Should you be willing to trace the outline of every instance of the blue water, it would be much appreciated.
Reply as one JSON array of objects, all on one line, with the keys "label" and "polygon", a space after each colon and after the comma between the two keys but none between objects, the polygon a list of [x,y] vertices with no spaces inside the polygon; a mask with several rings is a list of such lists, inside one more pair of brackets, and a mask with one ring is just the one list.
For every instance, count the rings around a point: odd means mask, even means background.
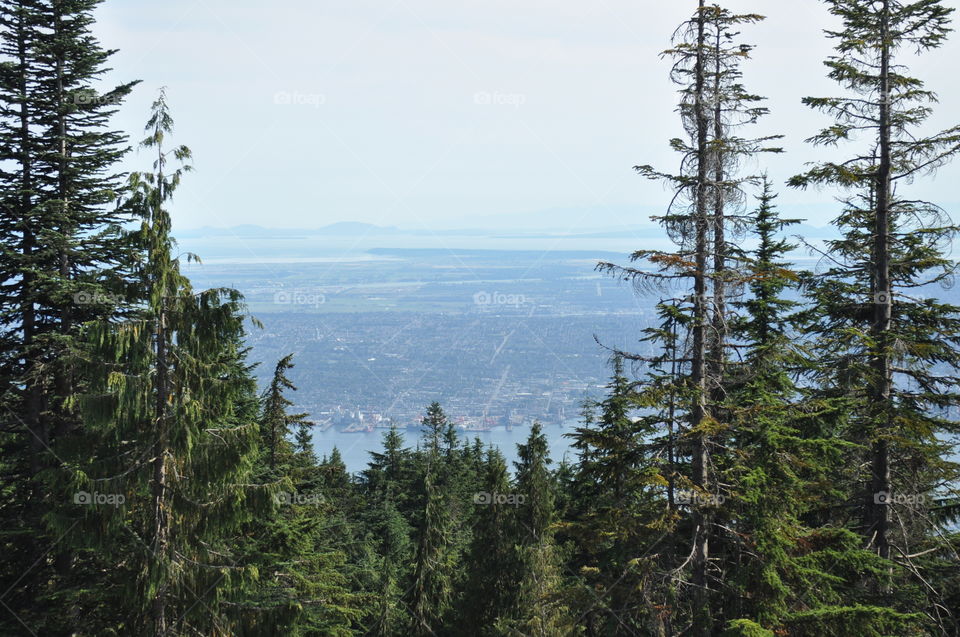
[{"label": "blue water", "polygon": [[[335,446],[339,449],[348,470],[353,474],[365,469],[370,459],[370,451],[382,451],[382,438],[388,429],[376,429],[370,433],[343,433],[332,428],[324,432],[315,431],[313,436],[315,449],[318,456],[329,455]],[[496,427],[484,432],[461,431],[461,440],[468,440],[472,444],[475,438],[479,438],[485,446],[494,445],[506,456],[509,469],[513,469],[513,462],[517,460],[517,445],[525,443],[530,432],[531,426],[514,426],[510,431],[505,427]],[[554,467],[566,455],[570,461],[575,460],[575,452],[569,448],[571,440],[563,435],[572,432],[578,424],[574,419],[562,424],[543,425],[543,431],[547,438],[551,457],[554,461]],[[406,447],[415,448],[423,440],[424,431],[417,429],[402,429]]]}]

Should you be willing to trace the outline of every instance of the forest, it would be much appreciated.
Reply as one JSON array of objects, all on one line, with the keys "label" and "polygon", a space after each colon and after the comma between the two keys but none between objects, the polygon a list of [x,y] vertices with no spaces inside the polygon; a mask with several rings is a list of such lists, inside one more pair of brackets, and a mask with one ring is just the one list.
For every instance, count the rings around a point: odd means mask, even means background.
[{"label": "forest", "polygon": [[[139,134],[113,130],[111,118],[139,81],[102,88],[114,50],[92,35],[98,0],[0,0],[0,636],[414,636],[894,637],[960,635],[960,384],[960,309],[937,297],[957,276],[952,247],[958,229],[943,206],[917,198],[920,185],[960,152],[960,127],[928,131],[938,95],[910,70],[911,61],[943,45],[952,32],[953,10],[940,0],[823,0],[816,5],[837,19],[824,69],[836,91],[827,97],[796,95],[823,119],[806,142],[842,158],[804,166],[784,185],[767,178],[763,158],[782,152],[779,136],[754,133],[769,108],[748,86],[749,34],[763,28],[763,15],[738,13],[708,0],[690,0],[689,18],[672,33],[647,34],[665,43],[682,137],[656,140],[675,150],[675,167],[635,166],[637,177],[665,183],[673,200],[657,219],[673,250],[637,250],[618,263],[597,263],[598,271],[657,300],[657,325],[633,336],[645,352],[611,350],[609,380],[602,399],[585,403],[569,462],[550,458],[543,428],[535,424],[510,467],[499,450],[463,436],[438,403],[422,406],[427,442],[412,446],[393,428],[363,471],[351,475],[337,451],[318,457],[311,442],[311,421],[297,409],[292,354],[276,361],[270,384],[257,387],[245,339],[261,326],[233,288],[195,289],[180,264],[200,257],[177,250],[170,214],[180,181],[191,179],[191,149],[175,140],[171,103],[161,90]],[[835,237],[820,247],[793,236],[776,203],[782,189],[812,189],[836,204]],[[821,266],[804,272],[790,261],[797,250],[812,250]],[[137,147],[146,163],[139,172],[124,172],[120,161]]]}]

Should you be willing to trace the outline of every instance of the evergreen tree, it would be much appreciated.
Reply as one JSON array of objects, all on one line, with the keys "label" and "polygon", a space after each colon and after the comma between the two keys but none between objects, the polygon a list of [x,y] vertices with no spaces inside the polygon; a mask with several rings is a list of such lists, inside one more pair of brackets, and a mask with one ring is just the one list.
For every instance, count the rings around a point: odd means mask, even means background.
[{"label": "evergreen tree", "polygon": [[344,573],[345,553],[330,548],[329,527],[330,511],[340,503],[326,491],[326,471],[318,464],[311,447],[297,449],[290,442],[291,435],[302,435],[309,425],[304,414],[290,414],[287,409],[294,404],[284,393],[296,389],[285,374],[293,366],[291,354],[278,361],[271,382],[261,399],[260,439],[265,443],[254,471],[254,482],[267,484],[274,497],[275,510],[251,521],[245,534],[245,562],[256,566],[259,580],[243,601],[243,629],[247,635],[352,635],[351,626],[358,622],[362,613],[361,598],[349,591]]},{"label": "evergreen tree", "polygon": [[[657,538],[650,530],[650,522],[660,517],[656,500],[660,489],[659,466],[649,455],[646,440],[652,433],[647,422],[637,416],[638,396],[624,373],[622,360],[616,356],[607,397],[598,404],[588,406],[586,423],[570,435],[579,455],[574,482],[576,506],[562,528],[576,542],[577,550],[573,563],[582,578],[585,592],[576,613],[585,616],[588,634],[615,634],[617,630],[661,632],[659,616],[654,612],[655,598],[651,590],[653,569],[649,557]],[[546,495],[540,494],[535,500],[544,510],[526,513],[532,540],[546,531],[544,516],[552,510]],[[534,439],[526,451],[534,459],[544,444]]]},{"label": "evergreen tree", "polygon": [[515,462],[517,503],[515,516],[518,541],[515,548],[517,569],[515,580],[516,609],[512,614],[516,619],[497,623],[502,635],[540,637],[581,634],[567,602],[569,597],[561,571],[562,556],[554,539],[554,525],[557,520],[555,504],[557,487],[555,477],[551,472],[547,440],[540,423],[534,423],[526,443],[518,445],[519,462]]},{"label": "evergreen tree", "polygon": [[440,405],[434,402],[428,408],[423,424],[428,430],[427,448],[423,453],[423,466],[418,493],[422,508],[415,522],[416,549],[412,571],[412,581],[406,596],[406,603],[411,617],[410,634],[420,637],[438,633],[451,606],[454,590],[454,573],[456,561],[455,522],[452,509],[448,467],[441,447],[444,434],[448,429],[447,418]]},{"label": "evergreen tree", "polygon": [[749,297],[737,304],[743,313],[734,325],[743,360],[733,366],[726,404],[732,426],[730,462],[723,467],[723,480],[729,486],[729,497],[720,510],[720,525],[729,531],[724,545],[730,547],[718,560],[726,582],[720,616],[730,637],[760,633],[814,634],[837,631],[830,623],[856,622],[855,632],[882,634],[892,626],[906,627],[872,608],[858,583],[866,572],[882,573],[882,561],[861,548],[854,534],[818,522],[816,515],[838,490],[831,483],[849,445],[832,437],[821,437],[838,406],[794,384],[796,372],[811,364],[802,343],[797,345],[794,309],[800,304],[784,295],[798,286],[798,278],[783,257],[795,247],[777,235],[795,221],[779,219],[771,186],[765,179],[752,230],[759,244],[748,260]]},{"label": "evergreen tree", "polygon": [[368,544],[372,546],[374,554],[374,576],[368,587],[379,595],[369,634],[381,637],[401,634],[410,621],[402,599],[404,593],[402,586],[409,576],[409,566],[413,560],[411,540],[412,530],[408,516],[413,515],[407,504],[414,486],[411,453],[404,445],[404,437],[394,426],[383,437],[383,452],[371,452],[371,459],[361,477],[369,513],[363,519],[368,535]]},{"label": "evergreen tree", "polygon": [[[123,312],[123,298],[137,297],[132,278],[135,247],[121,226],[131,215],[115,205],[124,185],[117,163],[128,150],[126,136],[110,129],[111,116],[135,83],[120,84],[101,95],[95,92],[112,51],[104,50],[91,32],[96,0],[0,1],[0,188],[0,400],[4,410],[0,452],[7,495],[0,499],[0,519],[6,531],[0,548],[11,557],[0,570],[0,585],[8,592],[3,603],[34,631],[69,631],[76,609],[71,591],[98,571],[79,572],[83,565],[44,520],[50,515],[58,515],[67,504],[50,489],[62,476],[57,455],[73,446],[80,433],[78,416],[70,405],[83,380],[71,366],[81,345],[80,332],[85,321],[110,319]],[[13,615],[0,617],[0,632],[24,628]],[[70,610],[52,615],[41,610],[54,605]]]},{"label": "evergreen tree", "polygon": [[375,609],[368,634],[379,637],[399,635],[409,626],[411,619],[403,603],[403,591],[401,586],[408,576],[409,566],[413,560],[413,553],[410,541],[412,530],[406,519],[399,512],[391,499],[384,499],[377,507],[375,516],[367,523],[373,535],[368,541],[375,545],[377,555],[375,569],[377,576],[371,587],[376,596]]},{"label": "evergreen tree", "polygon": [[417,539],[411,586],[407,603],[411,617],[410,634],[424,637],[437,633],[450,607],[453,590],[452,582],[454,563],[452,552],[452,522],[445,493],[436,486],[432,469],[423,478],[423,491],[426,501],[422,517],[416,533]]},{"label": "evergreen tree", "polygon": [[836,53],[826,61],[830,76],[846,91],[839,97],[805,98],[805,104],[831,115],[835,122],[808,141],[828,148],[861,139],[849,159],[823,162],[791,180],[794,187],[835,186],[845,191],[844,209],[834,222],[844,236],[826,244],[827,270],[809,279],[808,289],[813,305],[810,330],[818,339],[819,364],[812,378],[826,396],[845,396],[849,414],[835,433],[863,449],[848,456],[847,465],[868,470],[852,477],[845,503],[859,510],[860,524],[855,525],[866,546],[889,563],[897,584],[872,579],[879,603],[902,613],[921,607],[939,631],[956,624],[938,590],[928,585],[922,573],[952,552],[940,538],[944,530],[931,515],[931,504],[960,477],[947,440],[959,430],[946,412],[957,405],[957,367],[960,362],[960,308],[929,297],[934,286],[953,277],[955,265],[947,253],[956,230],[944,211],[933,203],[919,201],[902,191],[912,181],[936,170],[960,151],[960,126],[927,136],[923,130],[937,97],[920,80],[909,75],[903,60],[912,52],[922,53],[942,46],[949,32],[952,10],[936,0],[857,2],[850,0],[825,0],[830,12],[841,21],[841,29],[827,33],[836,43]]},{"label": "evergreen tree", "polygon": [[290,354],[278,361],[273,377],[263,400],[263,413],[261,417],[261,427],[266,446],[269,451],[269,462],[271,467],[275,467],[278,455],[288,455],[293,451],[290,439],[296,427],[297,445],[305,452],[309,439],[309,428],[312,424],[306,418],[306,413],[288,414],[287,409],[294,403],[284,396],[285,390],[297,391],[285,373],[293,367],[292,359],[294,355]]},{"label": "evergreen tree", "polygon": [[[114,566],[105,587],[119,586],[113,629],[122,634],[153,634],[228,631],[232,621],[226,602],[238,595],[247,574],[230,547],[243,521],[257,510],[246,496],[257,436],[255,387],[243,354],[244,317],[240,294],[232,290],[194,291],[172,255],[169,215],[165,209],[188,165],[167,172],[169,157],[185,163],[191,152],[183,146],[168,150],[163,142],[174,126],[163,93],[155,102],[143,146],[156,152],[153,173],[138,173],[131,177],[132,207],[143,218],[141,236],[147,254],[141,272],[146,298],[136,316],[117,324],[94,323],[87,326],[90,348],[85,371],[91,387],[81,402],[88,431],[84,446],[65,456],[73,469],[69,487],[77,493],[72,510],[54,519],[55,526],[86,550],[109,556]],[[96,499],[97,492],[123,504],[103,507]]]},{"label": "evergreen tree", "polygon": [[383,437],[383,450],[379,452],[370,452],[371,458],[367,468],[361,473],[361,483],[368,501],[378,503],[389,500],[400,514],[407,520],[412,520],[416,506],[413,492],[417,489],[413,452],[404,446],[404,436],[394,426]]},{"label": "evergreen tree", "polygon": [[[738,130],[754,123],[767,112],[760,97],[746,91],[741,82],[740,65],[753,48],[736,42],[740,26],[764,19],[756,14],[735,14],[718,5],[699,0],[697,12],[676,31],[673,48],[664,54],[674,59],[672,78],[680,87],[680,115],[688,139],[673,139],[670,146],[683,156],[679,174],[662,173],[647,165],[636,168],[645,177],[664,181],[675,192],[669,211],[658,219],[679,249],[674,252],[643,250],[634,253],[630,259],[656,267],[656,272],[601,262],[600,269],[635,284],[640,291],[680,283],[689,284],[688,295],[660,303],[660,312],[672,320],[662,345],[677,355],[668,361],[663,355],[652,358],[656,365],[671,363],[674,380],[661,375],[655,381],[671,404],[661,404],[657,411],[668,417],[667,428],[679,428],[668,436],[673,472],[678,471],[686,457],[685,470],[694,491],[708,494],[718,488],[714,467],[723,460],[713,457],[724,449],[722,438],[727,427],[722,409],[730,317],[727,309],[730,289],[742,280],[732,261],[736,255],[731,243],[745,223],[742,213],[744,187],[756,181],[754,176],[740,174],[739,165],[744,159],[781,150],[767,145],[777,137],[743,138]],[[692,540],[689,563],[688,605],[693,621],[692,635],[709,635],[713,629],[711,601],[714,584],[708,576],[712,540],[715,533],[714,510],[697,497],[690,509]],[[673,330],[682,326],[688,331],[681,340]],[[685,349],[673,352],[680,341]]]},{"label": "evergreen tree", "polygon": [[512,579],[516,566],[513,540],[515,533],[512,522],[512,509],[516,508],[516,495],[512,493],[505,461],[500,451],[488,450],[482,490],[472,496],[472,501],[477,507],[472,540],[464,558],[465,565],[468,572],[463,595],[459,599],[458,619],[460,623],[460,634],[490,635],[498,619],[510,616],[515,598]]}]

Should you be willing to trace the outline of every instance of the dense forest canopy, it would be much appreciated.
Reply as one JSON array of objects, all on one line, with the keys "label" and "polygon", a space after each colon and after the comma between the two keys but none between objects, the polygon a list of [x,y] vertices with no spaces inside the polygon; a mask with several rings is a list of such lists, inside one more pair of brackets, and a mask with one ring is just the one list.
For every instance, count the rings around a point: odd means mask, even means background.
[{"label": "dense forest canopy", "polygon": [[[164,635],[495,636],[960,636],[960,421],[960,309],[937,296],[955,277],[953,212],[917,197],[918,185],[960,153],[960,126],[930,131],[937,94],[910,70],[911,61],[943,45],[952,32],[953,11],[940,0],[823,0],[819,7],[837,19],[825,72],[835,85],[831,96],[795,94],[824,121],[807,142],[832,151],[781,186],[767,176],[764,158],[783,153],[780,136],[757,131],[772,105],[750,89],[751,33],[764,28],[764,17],[703,0],[688,0],[690,15],[673,33],[647,34],[665,42],[683,136],[661,140],[677,154],[674,168],[637,164],[638,177],[664,182],[672,201],[656,218],[673,249],[638,248],[620,263],[600,262],[597,269],[656,301],[656,324],[631,336],[638,348],[609,348],[610,376],[602,398],[585,403],[568,462],[551,458],[544,428],[535,423],[510,467],[501,451],[465,437],[438,402],[423,407],[423,443],[413,446],[392,428],[363,471],[351,475],[337,450],[317,457],[309,415],[297,409],[293,353],[276,361],[270,382],[258,388],[249,355],[249,333],[262,328],[233,288],[196,289],[181,265],[198,258],[177,249],[170,214],[180,182],[192,179],[192,152],[175,138],[174,116],[165,91],[158,92],[136,144],[110,120],[139,82],[103,86],[113,51],[92,35],[98,0],[0,0],[0,526],[0,635]],[[790,234],[799,221],[779,215],[780,188],[815,189],[836,206],[835,237],[820,245]],[[820,263],[809,272],[796,267],[789,256],[801,247],[812,251]],[[135,144],[145,165],[130,175],[119,168]]]}]

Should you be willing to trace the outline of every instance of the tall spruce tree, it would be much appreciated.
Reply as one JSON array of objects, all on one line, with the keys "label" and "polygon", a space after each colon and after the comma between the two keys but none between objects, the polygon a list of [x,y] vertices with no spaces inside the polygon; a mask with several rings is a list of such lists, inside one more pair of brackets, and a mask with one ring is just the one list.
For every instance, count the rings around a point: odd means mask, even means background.
[{"label": "tall spruce tree", "polygon": [[834,186],[844,191],[843,210],[834,222],[844,236],[826,244],[827,269],[809,280],[810,297],[815,306],[811,332],[819,338],[820,364],[812,378],[825,393],[849,398],[849,417],[839,435],[859,445],[863,452],[850,455],[849,464],[867,468],[849,487],[847,503],[860,513],[857,529],[866,545],[889,563],[897,583],[872,580],[882,603],[904,612],[920,606],[939,631],[957,626],[954,613],[946,609],[940,592],[926,583],[923,573],[940,559],[956,560],[956,553],[940,539],[943,528],[931,514],[932,504],[945,488],[956,488],[959,467],[948,459],[959,426],[946,412],[956,408],[960,346],[960,308],[934,298],[937,285],[954,277],[955,265],[947,253],[956,230],[944,209],[906,194],[906,186],[943,165],[960,151],[960,126],[929,135],[923,131],[937,97],[921,80],[909,75],[906,58],[941,47],[949,34],[952,10],[938,0],[855,2],[851,0],[825,0],[826,7],[842,22],[839,30],[826,32],[836,42],[836,53],[825,62],[831,76],[846,92],[838,97],[806,98],[804,103],[833,117],[833,123],[808,141],[827,148],[848,145],[855,147],[851,157],[819,163],[790,181],[795,187]]},{"label": "tall spruce tree", "polygon": [[450,469],[442,444],[450,425],[442,408],[438,403],[431,403],[422,424],[427,430],[428,438],[423,455],[418,494],[421,508],[415,520],[416,546],[411,581],[405,602],[409,610],[411,624],[408,628],[410,634],[420,637],[438,634],[451,607],[453,598],[456,557],[455,529],[456,525],[452,511],[452,491],[449,481]]},{"label": "tall spruce tree", "polygon": [[822,433],[829,431],[829,422],[843,405],[816,395],[793,381],[799,371],[812,364],[802,339],[797,338],[797,301],[785,297],[798,286],[799,278],[784,257],[795,247],[778,235],[797,221],[778,218],[771,184],[765,180],[752,226],[758,247],[747,255],[749,297],[737,303],[740,313],[733,325],[742,358],[731,366],[726,407],[731,424],[730,459],[722,468],[723,481],[729,485],[729,497],[720,511],[720,524],[727,531],[724,554],[718,558],[725,583],[718,618],[726,628],[725,637],[759,634],[837,634],[841,625],[847,633],[883,634],[908,628],[903,622],[872,606],[859,584],[865,572],[882,573],[882,561],[859,546],[856,536],[845,529],[820,524],[817,515],[838,491],[832,482],[850,444]]},{"label": "tall spruce tree", "polygon": [[70,448],[80,433],[78,415],[70,408],[71,396],[83,381],[70,366],[76,355],[81,327],[88,320],[108,320],[122,311],[123,299],[137,297],[132,277],[135,249],[120,225],[131,218],[115,204],[125,184],[116,164],[128,150],[126,136],[110,129],[110,117],[135,83],[122,84],[101,93],[97,89],[112,51],[105,50],[92,35],[93,12],[99,0],[11,0],[0,3],[0,229],[0,404],[3,410],[1,442],[4,481],[16,486],[0,502],[0,517],[4,525],[9,569],[0,569],[0,583],[7,592],[3,603],[12,611],[0,618],[0,628],[22,629],[21,621],[41,632],[68,630],[70,616],[39,612],[45,605],[66,603],[58,591],[90,577],[90,572],[70,574],[80,565],[43,520],[64,505],[59,497],[51,495],[51,483],[60,478],[59,448]]},{"label": "tall spruce tree", "polygon": [[263,412],[261,419],[262,438],[269,453],[269,464],[275,467],[278,456],[286,456],[292,452],[292,436],[296,435],[302,449],[310,438],[306,433],[312,423],[308,422],[306,413],[288,413],[288,408],[294,404],[284,395],[287,390],[296,391],[296,388],[286,374],[293,366],[291,353],[278,361],[270,384],[262,400]]},{"label": "tall spruce tree", "polygon": [[402,587],[409,577],[409,568],[413,561],[411,511],[407,505],[414,487],[412,454],[404,445],[404,437],[394,426],[383,437],[383,451],[370,453],[371,459],[362,475],[362,484],[367,504],[367,513],[364,517],[365,527],[369,535],[368,542],[375,555],[375,574],[368,587],[379,595],[368,632],[371,636],[384,637],[400,634],[411,621],[402,600],[405,592]]},{"label": "tall spruce tree", "polygon": [[[674,59],[672,78],[680,88],[679,112],[688,139],[673,139],[670,146],[683,156],[679,174],[662,173],[649,166],[636,167],[643,176],[666,182],[675,193],[669,211],[658,219],[679,248],[673,252],[644,250],[633,253],[631,260],[656,268],[651,270],[600,263],[600,269],[635,284],[641,291],[672,286],[689,286],[683,296],[660,302],[660,309],[670,327],[653,336],[665,338],[661,346],[670,350],[672,358],[628,355],[630,359],[671,366],[675,381],[659,374],[655,393],[670,400],[670,405],[646,405],[669,417],[665,428],[678,430],[668,436],[674,474],[683,467],[694,492],[702,495],[717,491],[718,483],[713,469],[723,460],[713,457],[724,450],[723,438],[729,426],[722,411],[730,318],[728,310],[730,288],[743,280],[735,267],[732,239],[744,229],[745,186],[756,182],[756,177],[740,172],[739,165],[747,158],[781,149],[769,145],[777,136],[744,138],[738,130],[753,124],[767,112],[760,97],[746,91],[741,82],[741,64],[753,48],[737,41],[739,27],[764,19],[756,14],[735,14],[721,6],[700,0],[696,13],[675,32],[673,47],[664,54]],[[711,541],[717,530],[709,498],[694,498],[690,507],[691,550],[680,571],[689,569],[689,577],[682,587],[693,635],[709,635],[713,629],[712,591],[716,583],[710,580]],[[682,327],[688,332],[680,338],[675,329]],[[676,476],[668,478],[669,486],[676,482]]]},{"label": "tall spruce tree", "polygon": [[459,599],[458,617],[460,634],[492,635],[498,619],[511,616],[515,600],[512,577],[516,568],[514,549],[515,531],[512,518],[512,509],[516,508],[516,497],[512,492],[505,460],[499,451],[491,449],[488,453],[482,487],[471,499],[477,510],[474,523],[472,540],[463,558],[468,571],[463,594]]},{"label": "tall spruce tree", "polygon": [[[583,617],[588,634],[614,634],[619,630],[660,634],[660,616],[654,611],[655,597],[651,590],[653,571],[649,559],[656,549],[657,535],[651,528],[660,516],[656,500],[660,488],[659,465],[648,452],[646,441],[652,434],[650,423],[637,418],[638,396],[624,373],[622,359],[615,357],[613,375],[607,389],[608,394],[600,403],[588,405],[585,423],[569,435],[578,454],[574,484],[576,504],[568,519],[561,526],[564,536],[571,537],[578,547],[572,565],[580,576],[583,591],[576,612]],[[526,511],[528,533],[544,533],[543,512]],[[544,495],[538,499],[549,514]]]},{"label": "tall spruce tree", "polygon": [[515,464],[517,505],[515,509],[516,553],[513,591],[516,597],[514,619],[497,623],[500,634],[513,636],[548,637],[552,635],[575,635],[582,634],[568,605],[569,597],[561,570],[562,556],[554,538],[556,518],[556,480],[549,466],[551,462],[547,439],[540,424],[534,423],[526,442],[518,445],[518,460]]}]

